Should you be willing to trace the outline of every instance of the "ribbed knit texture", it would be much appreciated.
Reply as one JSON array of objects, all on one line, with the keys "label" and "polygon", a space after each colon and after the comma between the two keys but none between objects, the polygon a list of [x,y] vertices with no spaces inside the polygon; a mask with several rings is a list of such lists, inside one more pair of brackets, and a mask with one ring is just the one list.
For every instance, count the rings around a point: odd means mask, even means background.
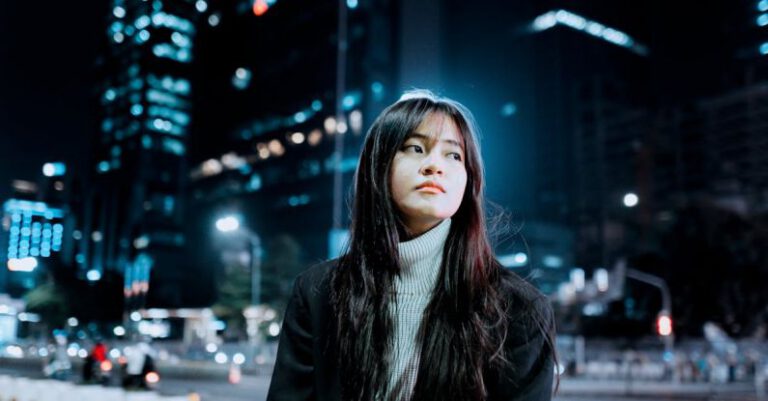
[{"label": "ribbed knit texture", "polygon": [[418,351],[421,347],[417,343],[417,335],[424,311],[429,302],[440,271],[444,246],[450,230],[451,220],[447,219],[427,232],[411,240],[399,243],[398,249],[402,271],[400,277],[396,277],[394,282],[395,294],[395,302],[390,309],[394,324],[394,333],[390,377],[390,389],[394,389],[402,378],[402,390],[397,400],[409,399],[417,375],[420,355]]}]

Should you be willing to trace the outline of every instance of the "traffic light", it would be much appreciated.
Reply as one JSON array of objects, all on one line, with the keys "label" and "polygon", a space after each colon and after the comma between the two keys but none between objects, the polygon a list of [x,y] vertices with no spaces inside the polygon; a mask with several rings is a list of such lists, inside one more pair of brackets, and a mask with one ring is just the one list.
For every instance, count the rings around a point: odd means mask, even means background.
[{"label": "traffic light", "polygon": [[255,0],[252,6],[252,10],[255,16],[260,16],[267,12],[269,5],[267,1],[265,0]]},{"label": "traffic light", "polygon": [[666,312],[662,311],[657,318],[656,324],[657,332],[659,335],[664,337],[671,336],[673,331],[673,324],[671,316]]}]

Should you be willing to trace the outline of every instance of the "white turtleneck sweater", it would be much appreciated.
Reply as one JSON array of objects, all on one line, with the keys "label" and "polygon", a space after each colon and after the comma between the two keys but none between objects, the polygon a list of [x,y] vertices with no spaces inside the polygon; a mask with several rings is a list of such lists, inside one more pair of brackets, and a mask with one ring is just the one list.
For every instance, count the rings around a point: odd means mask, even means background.
[{"label": "white turtleneck sweater", "polygon": [[419,352],[420,346],[417,342],[417,336],[424,311],[432,296],[432,291],[439,276],[445,243],[450,230],[451,220],[445,219],[435,227],[415,238],[398,244],[401,269],[400,277],[396,277],[394,282],[395,302],[389,309],[394,322],[394,335],[390,369],[390,391],[395,388],[399,380],[404,380],[401,395],[398,399],[408,399],[416,380],[420,356]]}]

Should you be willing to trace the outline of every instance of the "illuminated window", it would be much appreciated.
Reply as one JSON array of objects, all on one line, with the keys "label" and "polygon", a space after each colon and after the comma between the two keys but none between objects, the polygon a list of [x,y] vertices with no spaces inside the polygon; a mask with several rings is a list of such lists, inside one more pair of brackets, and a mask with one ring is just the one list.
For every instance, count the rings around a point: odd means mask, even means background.
[{"label": "illuminated window", "polygon": [[374,81],[371,85],[371,91],[373,94],[373,98],[376,100],[382,100],[384,93],[384,87],[382,83],[377,81]]},{"label": "illuminated window", "polygon": [[762,27],[768,25],[768,14],[760,14],[757,18],[757,24]]},{"label": "illuminated window", "polygon": [[162,43],[164,44],[157,44],[153,46],[153,54],[160,58],[167,58],[184,63],[191,61],[191,52],[186,49],[176,49],[173,45]]},{"label": "illuminated window", "polygon": [[361,94],[356,91],[347,94],[343,97],[342,102],[343,109],[347,111],[352,109],[360,103],[361,98]]},{"label": "illuminated window", "polygon": [[508,103],[503,104],[501,110],[501,115],[504,117],[509,117],[515,114],[517,110],[517,106],[513,103],[512,102],[508,102]]},{"label": "illuminated window", "polygon": [[126,11],[123,7],[119,6],[118,6],[113,9],[113,15],[117,18],[121,18],[125,17],[126,13]]},{"label": "illuminated window", "polygon": [[114,21],[110,26],[110,32],[114,34],[115,33],[120,32],[124,29],[124,25],[123,23],[119,21]]},{"label": "illuminated window", "polygon": [[146,149],[151,149],[153,144],[152,138],[150,136],[146,135],[145,135],[143,136],[142,137],[142,147]]},{"label": "illuminated window", "polygon": [[256,173],[251,176],[245,188],[247,191],[252,192],[258,191],[262,186],[262,182],[261,177],[260,175]]},{"label": "illuminated window", "polygon": [[131,108],[130,113],[135,116],[139,116],[142,114],[143,110],[143,106],[139,104],[134,104]]},{"label": "illuminated window", "polygon": [[139,17],[135,20],[134,25],[137,29],[143,29],[147,27],[151,22],[150,18],[148,16],[144,15]]},{"label": "illuminated window", "polygon": [[153,26],[170,28],[176,30],[189,34],[194,34],[195,30],[194,25],[189,20],[170,14],[160,11],[153,13],[151,20]]},{"label": "illuminated window", "polygon": [[294,207],[305,205],[309,203],[310,201],[310,196],[306,194],[300,194],[302,195],[298,195],[290,196],[287,201],[287,202],[289,206]]},{"label": "illuminated window", "polygon": [[164,151],[170,153],[178,155],[183,155],[185,152],[185,147],[183,143],[175,139],[171,138],[163,138],[162,143],[162,147]]},{"label": "illuminated window", "polygon": [[47,177],[54,177],[63,176],[66,172],[66,164],[59,162],[54,163],[45,163],[43,167],[43,174]]},{"label": "illuminated window", "polygon": [[165,196],[164,198],[163,205],[163,209],[166,215],[168,215],[172,214],[174,208],[175,202],[175,200],[173,196]]},{"label": "illuminated window", "polygon": [[63,231],[63,227],[60,222],[63,217],[63,210],[56,208],[52,208],[42,202],[11,199],[4,203],[5,216],[9,216],[10,226],[8,230],[9,235],[7,253],[8,259],[32,257],[49,257],[51,251],[59,251],[61,247],[61,235]]},{"label": "illuminated window", "polygon": [[102,173],[108,172],[110,168],[110,166],[109,162],[105,161],[100,161],[97,166],[97,170]]},{"label": "illuminated window", "polygon": [[106,90],[104,94],[104,99],[109,102],[113,101],[116,97],[116,92],[115,90],[110,88],[111,89]]},{"label": "illuminated window", "polygon": [[231,80],[232,84],[236,89],[243,90],[247,88],[250,82],[251,76],[251,70],[241,67],[236,69],[235,73]]},{"label": "illuminated window", "polygon": [[171,38],[172,42],[178,46],[183,48],[187,48],[191,47],[191,41],[189,37],[185,35],[178,32],[173,32],[171,36]]},{"label": "illuminated window", "polygon": [[150,33],[146,30],[142,29],[139,33],[136,38],[136,40],[138,43],[142,43],[148,41],[150,38]]},{"label": "illuminated window", "polygon": [[151,117],[159,117],[167,119],[172,121],[177,124],[185,126],[189,124],[190,120],[189,114],[185,112],[180,111],[170,108],[162,106],[150,106],[149,108],[148,115]]}]

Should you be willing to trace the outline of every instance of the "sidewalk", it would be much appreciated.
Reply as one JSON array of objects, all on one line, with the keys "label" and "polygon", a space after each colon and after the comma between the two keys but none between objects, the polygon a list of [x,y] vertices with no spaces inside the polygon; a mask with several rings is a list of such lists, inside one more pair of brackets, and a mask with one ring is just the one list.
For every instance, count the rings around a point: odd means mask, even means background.
[{"label": "sidewalk", "polygon": [[601,396],[616,395],[649,397],[662,396],[674,396],[689,397],[697,399],[706,399],[711,396],[722,395],[730,395],[750,397],[744,399],[756,399],[756,393],[754,384],[750,382],[728,383],[684,383],[620,380],[595,380],[572,378],[565,378],[560,381],[559,395],[586,395]]}]

